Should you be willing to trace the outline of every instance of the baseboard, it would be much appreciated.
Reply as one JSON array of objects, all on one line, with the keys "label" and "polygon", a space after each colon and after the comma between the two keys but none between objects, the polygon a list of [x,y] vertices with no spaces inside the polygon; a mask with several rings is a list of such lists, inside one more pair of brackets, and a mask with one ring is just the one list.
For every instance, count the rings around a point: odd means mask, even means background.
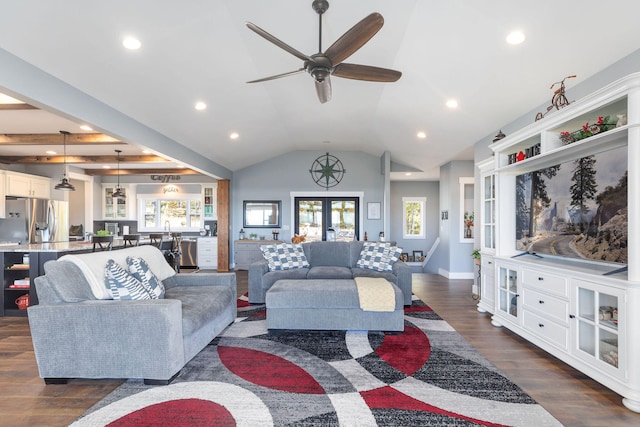
[{"label": "baseboard", "polygon": [[455,280],[474,279],[475,277],[474,273],[472,272],[450,272],[441,268],[438,270],[438,274],[445,277],[449,279]]}]

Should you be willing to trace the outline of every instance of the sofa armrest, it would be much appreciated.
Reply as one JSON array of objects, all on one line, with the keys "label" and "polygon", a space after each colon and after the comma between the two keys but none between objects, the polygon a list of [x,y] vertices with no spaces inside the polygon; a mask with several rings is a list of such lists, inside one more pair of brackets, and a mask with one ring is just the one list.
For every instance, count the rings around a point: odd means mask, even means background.
[{"label": "sofa armrest", "polygon": [[264,293],[262,285],[262,276],[269,271],[268,264],[265,260],[260,260],[250,264],[248,272],[248,295],[250,303],[264,303]]},{"label": "sofa armrest", "polygon": [[402,261],[398,261],[393,264],[392,269],[397,278],[397,286],[402,290],[404,299],[404,305],[412,305],[412,268]]},{"label": "sofa armrest", "polygon": [[28,318],[36,357],[41,377],[46,378],[140,378],[167,379],[180,370],[185,362],[182,327],[182,303],[178,300],[165,299],[137,301],[95,300],[72,303],[34,305],[28,308]]}]

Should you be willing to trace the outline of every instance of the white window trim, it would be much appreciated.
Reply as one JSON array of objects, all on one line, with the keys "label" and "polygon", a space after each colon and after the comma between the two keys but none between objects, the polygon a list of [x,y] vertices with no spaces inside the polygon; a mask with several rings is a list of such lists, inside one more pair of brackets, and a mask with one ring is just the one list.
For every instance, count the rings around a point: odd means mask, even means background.
[{"label": "white window trim", "polygon": [[[188,200],[186,201],[196,200],[200,202],[202,207],[202,193],[183,193],[175,194],[171,193],[165,194],[152,193],[150,194],[137,194],[138,210],[138,215],[137,219],[138,225],[138,230],[142,232],[161,232],[165,231],[162,225],[155,227],[145,227],[145,210],[144,201],[149,199],[158,201],[159,200]],[[200,231],[200,227],[182,227],[178,228],[172,228],[171,231],[188,232]],[[204,212],[201,212],[201,221],[204,225]]]},{"label": "white window trim", "polygon": [[[426,205],[427,197],[402,197],[402,205],[403,235],[403,239],[426,239]],[[407,203],[415,203],[417,202],[421,204],[421,212],[420,219],[421,225],[420,229],[422,234],[416,235],[408,235],[406,232],[407,228],[406,207]]]}]

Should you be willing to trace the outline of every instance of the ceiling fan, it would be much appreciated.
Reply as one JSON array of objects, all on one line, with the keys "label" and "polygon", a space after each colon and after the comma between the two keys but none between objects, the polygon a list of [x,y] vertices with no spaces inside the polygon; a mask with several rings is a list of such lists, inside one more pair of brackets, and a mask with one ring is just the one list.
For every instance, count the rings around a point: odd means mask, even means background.
[{"label": "ceiling fan", "polygon": [[328,0],[314,0],[311,7],[319,16],[319,53],[308,56],[288,45],[251,22],[246,23],[248,28],[277,46],[304,61],[303,67],[297,70],[247,82],[254,83],[272,80],[297,74],[306,71],[314,78],[317,95],[321,103],[329,102],[332,93],[330,76],[359,80],[379,82],[395,82],[403,75],[399,71],[378,67],[346,63],[342,62],[354,53],[373,37],[382,27],[384,23],[383,17],[378,13],[373,13],[364,18],[345,33],[322,54],[322,16],[329,6]]}]

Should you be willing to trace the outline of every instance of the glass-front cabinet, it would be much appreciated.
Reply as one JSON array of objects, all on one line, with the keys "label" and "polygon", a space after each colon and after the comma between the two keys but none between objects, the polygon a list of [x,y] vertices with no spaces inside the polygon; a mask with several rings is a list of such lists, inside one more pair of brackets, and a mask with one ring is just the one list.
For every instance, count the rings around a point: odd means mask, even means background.
[{"label": "glass-front cabinet", "polygon": [[122,190],[127,197],[123,198],[114,198],[113,194],[115,190],[115,185],[103,186],[103,217],[106,219],[124,219],[128,218],[128,214],[127,203],[129,194],[126,187],[122,186]]},{"label": "glass-front cabinet", "polygon": [[518,300],[519,296],[518,271],[510,266],[506,265],[498,265],[498,310],[503,314],[505,314],[514,321],[518,318],[519,302]]},{"label": "glass-front cabinet", "polygon": [[625,311],[623,305],[624,299],[624,292],[608,286],[604,287],[594,283],[583,281],[575,281],[574,295],[576,303],[575,312],[576,330],[574,351],[577,356],[590,363],[594,363],[608,372],[620,375],[624,368],[624,357],[625,353],[622,348],[624,340],[620,338],[625,324],[624,319]]},{"label": "glass-front cabinet", "polygon": [[203,196],[203,212],[205,220],[217,220],[217,185],[213,184],[214,185],[204,185],[202,190]]},{"label": "glass-front cabinet", "polygon": [[483,249],[495,250],[495,225],[496,221],[495,210],[496,208],[495,203],[496,199],[495,188],[495,174],[489,174],[482,177],[482,211],[482,240],[481,244]]}]

